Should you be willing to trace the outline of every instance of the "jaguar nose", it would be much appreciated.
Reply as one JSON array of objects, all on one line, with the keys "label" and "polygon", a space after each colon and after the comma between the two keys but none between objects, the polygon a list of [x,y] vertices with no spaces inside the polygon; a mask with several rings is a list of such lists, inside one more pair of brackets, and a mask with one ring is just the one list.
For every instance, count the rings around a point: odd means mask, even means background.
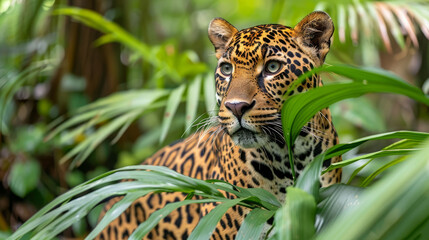
[{"label": "jaguar nose", "polygon": [[234,116],[240,121],[245,112],[251,109],[255,105],[255,101],[251,101],[253,102],[250,104],[246,102],[226,102],[225,105],[226,108],[233,113]]}]

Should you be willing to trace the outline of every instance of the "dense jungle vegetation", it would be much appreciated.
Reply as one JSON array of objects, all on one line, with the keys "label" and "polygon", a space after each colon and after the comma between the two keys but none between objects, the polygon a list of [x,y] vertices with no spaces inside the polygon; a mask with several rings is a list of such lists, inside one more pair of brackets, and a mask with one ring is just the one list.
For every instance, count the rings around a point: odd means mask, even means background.
[{"label": "dense jungle vegetation", "polygon": [[[235,0],[164,0],[160,1],[140,0],[0,0],[0,233],[0,238],[14,239],[91,238],[103,227],[104,221],[96,227],[102,200],[114,195],[127,195],[129,201],[152,191],[180,191],[193,195],[201,195],[212,201],[224,202],[215,211],[219,216],[233,205],[240,204],[253,209],[241,229],[237,239],[259,236],[264,222],[275,214],[275,226],[269,239],[429,239],[429,97],[429,0],[398,1],[340,0],[329,1]],[[330,106],[341,143],[316,159],[289,189],[284,207],[264,191],[242,189],[239,193],[229,185],[190,179],[163,168],[146,168],[138,164],[164,145],[195,132],[206,118],[216,113],[213,69],[216,65],[214,50],[207,36],[207,27],[212,18],[223,17],[240,29],[266,23],[277,23],[292,26],[313,10],[323,10],[332,16],[336,29],[325,66],[318,70],[328,86],[287,99],[283,116],[285,134],[289,147],[306,121],[323,107]],[[343,167],[343,183],[320,191],[317,179],[321,171],[321,161],[342,153],[344,161],[330,168]],[[191,239],[208,238],[219,218],[209,217],[198,226]],[[159,212],[151,220],[142,225],[133,237],[143,237],[164,212]],[[237,196],[236,200],[223,199],[218,190],[228,191]],[[144,189],[150,178],[160,188]],[[136,181],[117,183],[126,178]],[[115,215],[110,213],[105,220],[113,219]],[[117,207],[127,206],[124,200]]]}]

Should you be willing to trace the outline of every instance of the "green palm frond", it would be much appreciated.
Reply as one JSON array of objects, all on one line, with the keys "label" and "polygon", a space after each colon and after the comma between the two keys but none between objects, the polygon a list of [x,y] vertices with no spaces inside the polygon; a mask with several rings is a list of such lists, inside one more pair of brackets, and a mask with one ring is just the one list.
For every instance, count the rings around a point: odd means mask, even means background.
[{"label": "green palm frond", "polygon": [[[163,118],[160,138],[160,142],[164,141],[174,118],[177,109],[180,103],[187,102],[186,115],[186,127],[190,128],[195,119],[200,99],[198,96],[202,94],[202,83],[205,88],[211,89],[208,85],[214,85],[213,78],[209,75],[205,75],[203,84],[203,76],[198,76],[188,84],[184,84],[173,90],[162,89],[146,90],[130,90],[113,94],[81,108],[69,119],[56,125],[52,125],[49,135],[45,138],[48,140],[58,137],[61,144],[74,146],[66,155],[61,158],[60,163],[73,159],[71,168],[78,166],[91,154],[98,145],[114,133],[118,132],[112,141],[113,145],[123,134],[130,125],[142,116],[155,110],[165,108],[165,112]],[[214,101],[208,101],[207,98],[214,98],[214,91],[210,94],[205,94],[206,104]],[[207,111],[213,111],[214,105],[209,105]]]},{"label": "green palm frond", "polygon": [[[345,231],[340,232],[345,236],[354,235],[366,235],[368,227],[380,233],[379,226],[368,226],[363,219],[370,218],[375,220],[387,218],[385,212],[390,209],[373,207],[371,203],[383,203],[389,206],[411,208],[416,200],[428,193],[427,184],[427,155],[429,134],[404,131],[373,135],[345,144],[337,145],[315,159],[303,172],[298,179],[296,186],[287,188],[286,204],[282,208],[274,196],[262,189],[247,189],[236,187],[222,181],[203,181],[185,176],[165,167],[155,166],[131,166],[111,171],[84,183],[58,197],[42,209],[16,231],[9,239],[20,239],[24,236],[31,236],[37,239],[51,239],[90,212],[92,208],[107,198],[120,195],[125,196],[111,208],[86,239],[92,239],[109,223],[124,211],[137,198],[153,192],[180,192],[202,196],[202,200],[186,200],[169,204],[165,207],[155,212],[133,232],[133,237],[140,239],[144,236],[162,219],[178,207],[194,203],[220,202],[213,212],[202,219],[191,235],[192,239],[208,239],[222,216],[228,209],[237,204],[252,209],[245,219],[237,237],[239,239],[258,239],[266,221],[276,213],[274,234],[271,239],[309,239],[317,233],[316,238],[327,239],[342,227],[343,221],[350,225],[348,229],[353,229],[352,233]],[[366,189],[343,185],[336,185],[319,191],[319,178],[323,160],[346,152],[366,142],[382,139],[396,139],[412,139],[420,146],[420,150],[411,155],[403,167],[390,172],[388,179]],[[414,229],[424,219],[420,218],[407,222],[408,214],[403,211],[396,218],[409,229]],[[429,205],[424,201],[420,201],[419,208],[423,216],[427,216]],[[406,198],[414,201],[397,201],[410,188],[414,194]],[[237,197],[234,199],[225,198],[219,190],[229,192]],[[392,234],[396,230],[391,226],[380,230]],[[397,182],[410,187],[397,189]],[[349,209],[355,210],[355,215],[350,216]],[[355,224],[357,215],[361,219],[359,224]],[[117,182],[124,179],[131,179],[134,181]],[[379,195],[379,190],[388,194]],[[82,207],[82,200],[87,204]],[[360,209],[360,204],[367,206]],[[404,174],[408,169],[412,171]],[[398,237],[390,239],[402,239]]]},{"label": "green palm frond", "polygon": [[[198,195],[206,198],[201,200],[187,200],[167,205],[167,207],[154,212],[149,219],[139,226],[132,236],[139,240],[144,236],[162,219],[170,212],[181,206],[193,203],[216,202],[222,202],[210,214],[203,218],[190,237],[196,239],[205,238],[211,234],[220,218],[229,208],[237,204],[251,208],[265,208],[273,214],[281,206],[273,195],[261,189],[257,192],[259,196],[255,196],[255,192],[233,187],[226,182],[218,181],[211,183],[185,176],[167,168],[158,166],[131,166],[109,172],[80,185],[59,197],[43,208],[29,220],[16,232],[9,239],[19,239],[27,233],[33,233],[35,239],[51,239],[71,225],[77,220],[85,216],[93,207],[109,197],[117,195],[126,196],[114,206],[105,216],[100,223],[86,239],[92,239],[109,223],[125,210],[133,200],[153,192],[183,192],[192,195]],[[229,199],[223,196],[219,190],[225,191],[235,195],[236,199]],[[122,179],[131,179],[135,181],[114,183]],[[82,208],[82,200],[87,204]],[[87,193],[83,196],[79,196],[83,193]],[[110,185],[105,186],[106,182]]]},{"label": "green palm frond", "polygon": [[[355,45],[364,38],[374,39],[373,41],[381,41],[388,52],[392,52],[392,37],[401,48],[405,48],[405,43],[404,36],[408,37],[412,46],[418,47],[417,33],[419,29],[429,40],[429,21],[426,13],[429,11],[429,2],[421,1],[361,1],[363,2],[356,1],[348,6],[349,12],[345,14],[345,18],[354,16],[356,20],[356,24],[348,25],[350,33],[350,37]],[[338,29],[338,33],[339,39],[342,43],[346,42],[347,25],[341,24],[342,17],[338,19],[338,25],[344,26]],[[342,5],[338,5],[336,11],[341,12]]]},{"label": "green palm frond", "polygon": [[49,61],[39,61],[34,63],[23,71],[19,73],[12,71],[6,72],[6,70],[0,68],[0,126],[0,132],[4,134],[8,134],[8,124],[6,121],[5,112],[8,106],[10,105],[14,95],[24,86],[27,85],[34,84],[34,80],[41,74],[51,73],[53,64]]},{"label": "green palm frond", "polygon": [[[363,62],[367,64],[376,63],[372,58],[379,58],[375,53],[380,47],[384,47],[388,53],[392,53],[394,45],[398,45],[401,49],[414,47],[416,49],[419,45],[418,36],[420,32],[429,40],[429,1],[425,0],[399,1],[392,0],[388,1],[355,0],[343,1],[321,1],[306,0],[302,1],[290,1],[281,6],[284,11],[273,21],[284,23],[288,26],[299,21],[302,16],[311,11],[320,10],[327,12],[332,18],[336,27],[336,32],[335,37],[341,44],[349,46],[353,48],[358,45],[361,45]],[[291,14],[290,9],[295,9]],[[333,52],[337,52],[334,47]]]},{"label": "green palm frond", "polygon": [[[46,139],[51,139],[55,136],[61,135],[60,140],[63,144],[77,144],[59,162],[63,162],[73,158],[72,167],[80,165],[98,145],[113,133],[119,131],[112,142],[116,142],[131,124],[143,115],[157,109],[165,108],[160,136],[160,143],[165,140],[180,103],[186,101],[186,128],[190,129],[196,117],[199,102],[205,100],[207,111],[211,112],[215,108],[213,87],[214,83],[211,75],[203,75],[206,70],[206,65],[197,61],[193,52],[175,53],[166,45],[150,46],[140,41],[112,21],[107,20],[101,15],[90,10],[75,8],[61,8],[54,11],[54,14],[70,16],[79,21],[105,34],[95,42],[96,46],[110,42],[117,42],[134,52],[134,55],[151,64],[154,69],[153,79],[156,83],[157,88],[152,90],[141,90],[121,92],[101,99],[82,108],[75,113],[73,117],[53,129]],[[177,87],[166,88],[166,78],[172,79]],[[205,98],[200,100],[203,89]],[[182,83],[188,79],[193,79],[186,83]]]},{"label": "green palm frond", "polygon": [[428,168],[429,142],[425,141],[421,146],[422,150],[413,155],[406,162],[402,163],[400,167],[396,167],[377,183],[365,190],[363,194],[356,195],[354,206],[340,214],[316,239],[386,239],[427,239],[429,235],[428,227],[429,225],[429,205],[427,199],[429,192],[428,184],[429,178]]}]

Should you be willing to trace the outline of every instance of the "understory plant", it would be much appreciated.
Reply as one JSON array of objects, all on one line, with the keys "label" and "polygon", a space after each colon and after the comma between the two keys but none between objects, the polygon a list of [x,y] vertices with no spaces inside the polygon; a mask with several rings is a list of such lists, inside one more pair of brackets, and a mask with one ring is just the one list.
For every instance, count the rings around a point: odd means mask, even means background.
[{"label": "understory plant", "polygon": [[[133,232],[130,239],[141,239],[168,213],[183,205],[194,203],[219,202],[218,206],[201,220],[188,239],[208,239],[222,216],[228,209],[235,205],[240,205],[251,209],[237,235],[237,239],[259,239],[266,221],[275,214],[274,226],[268,239],[411,239],[423,239],[428,236],[429,216],[429,202],[424,200],[429,193],[429,133],[410,131],[398,131],[377,134],[334,146],[318,156],[313,161],[296,180],[294,185],[288,188],[284,206],[280,204],[274,196],[262,189],[248,189],[236,187],[226,182],[193,179],[161,166],[131,166],[111,171],[101,175],[74,188],[57,198],[42,209],[16,231],[9,239],[19,239],[25,236],[29,236],[39,239],[48,239],[53,238],[77,221],[85,216],[104,199],[123,194],[123,199],[113,206],[85,239],[92,239],[111,221],[121,214],[131,203],[140,197],[153,192],[183,192],[189,196],[186,200],[169,204],[154,213]],[[347,66],[325,66],[302,75],[291,87],[291,91],[301,81],[310,76],[323,71],[340,75],[349,79],[321,87],[287,98],[282,111],[283,128],[287,144],[291,146],[303,125],[319,110],[343,99],[354,97],[373,92],[393,93],[405,95],[429,106],[429,99],[417,88],[389,73],[379,70],[371,70]],[[376,169],[358,186],[347,184],[336,184],[326,188],[320,188],[319,181],[323,160],[344,154],[366,142],[378,141],[382,139],[398,139],[395,142],[377,151],[360,156],[344,158],[342,162],[333,164],[322,172],[346,166],[361,160],[365,160],[364,164],[356,169],[345,182],[349,182],[372,161],[382,161],[382,166]],[[233,194],[237,198],[229,199],[221,194],[220,190]],[[191,196],[202,196],[201,200],[193,200]],[[89,109],[101,103],[96,102],[88,107]],[[120,182],[125,179],[132,179],[133,181]]]}]

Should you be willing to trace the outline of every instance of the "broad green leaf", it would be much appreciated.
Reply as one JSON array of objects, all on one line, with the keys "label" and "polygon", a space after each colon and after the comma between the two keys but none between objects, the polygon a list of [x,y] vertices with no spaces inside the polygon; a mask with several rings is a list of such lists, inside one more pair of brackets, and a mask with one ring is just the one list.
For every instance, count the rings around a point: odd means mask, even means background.
[{"label": "broad green leaf", "polygon": [[8,230],[5,231],[1,230],[0,231],[0,239],[8,239],[12,233]]},{"label": "broad green leaf", "polygon": [[277,239],[286,240],[292,239],[296,240],[303,239],[312,239],[315,233],[315,227],[316,205],[315,199],[308,193],[300,189],[292,187],[287,187],[286,204],[282,208],[278,210],[275,216],[276,232]]},{"label": "broad green leaf", "polygon": [[39,181],[41,170],[40,164],[35,160],[27,160],[29,161],[21,162],[17,161],[13,164],[10,172],[8,176],[8,183],[12,191],[17,195],[23,198],[31,191],[36,187]]},{"label": "broad green leaf", "polygon": [[[360,96],[367,93],[376,92],[387,92],[405,95],[429,105],[429,98],[424,95],[421,90],[405,82],[392,74],[378,70],[359,69],[354,67],[346,66],[322,66],[324,67],[314,69],[301,75],[286,92],[285,96],[296,88],[299,83],[313,74],[316,74],[322,71],[331,72],[347,77],[354,82],[348,83],[339,83],[312,89],[306,92],[288,97],[282,108],[282,119],[283,129],[290,156],[292,156],[292,146],[301,130],[304,125],[320,110],[332,104],[341,100]],[[291,166],[293,166],[293,158],[290,158]],[[295,172],[292,168],[292,174],[295,179]]]},{"label": "broad green leaf", "polygon": [[202,79],[201,75],[198,75],[189,86],[188,89],[186,105],[186,130],[190,130],[194,121],[197,112],[200,93],[201,91],[201,85]]},{"label": "broad green leaf", "polygon": [[81,220],[76,222],[72,224],[72,228],[71,226],[74,235],[78,237],[82,237],[86,235],[87,233],[87,223],[85,219],[86,218],[82,218]]},{"label": "broad green leaf", "polygon": [[93,229],[97,226],[99,219],[99,217],[104,208],[104,206],[105,205],[101,204],[93,208],[88,214],[87,218],[90,228]]},{"label": "broad green leaf", "polygon": [[280,17],[282,14],[282,10],[285,3],[284,1],[276,1],[271,4],[273,4],[271,14],[271,22],[279,22],[281,21]]},{"label": "broad green leaf", "polygon": [[[376,183],[367,189],[360,199],[360,205],[359,207],[343,213],[319,235],[315,239],[406,239],[413,234],[417,230],[421,231],[420,226],[426,225],[429,218],[429,202],[427,198],[429,194],[429,164],[428,160],[429,152],[429,143],[427,140],[420,151],[414,154],[407,161],[403,162],[400,166],[393,169]],[[429,236],[421,234],[420,239],[427,239]]]},{"label": "broad green leaf", "polygon": [[173,90],[170,95],[168,99],[167,104],[164,115],[164,119],[162,123],[161,130],[162,128],[160,142],[164,141],[170,127],[172,120],[179,105],[184,92],[186,86],[185,85],[181,85],[181,86]]},{"label": "broad green leaf", "polygon": [[428,237],[429,235],[429,218],[427,218],[427,219],[423,221],[423,223],[418,226],[414,229],[412,233],[405,237],[405,239],[424,239]]},{"label": "broad green leaf", "polygon": [[363,192],[362,188],[341,184],[335,184],[329,187],[320,189],[321,201],[319,202],[317,207],[316,228],[318,232],[327,226],[337,218],[343,212],[353,208],[360,208],[360,199]]},{"label": "broad green leaf", "polygon": [[319,155],[307,166],[305,168],[298,178],[295,187],[305,191],[306,192],[310,194],[314,197],[314,199],[318,200],[319,196],[320,182],[320,177],[325,153],[323,153]]},{"label": "broad green leaf", "polygon": [[293,96],[288,99],[282,109],[282,115],[285,116],[284,125],[286,134],[291,130],[290,136],[291,140],[295,140],[299,133],[302,126],[321,109],[326,107],[333,103],[343,99],[357,97],[369,92],[388,92],[402,94],[410,97],[429,105],[429,99],[417,88],[408,84],[397,78],[387,75],[382,75],[377,72],[364,70],[351,67],[341,66],[322,67],[326,71],[336,73],[353,79],[354,83],[342,83],[334,84],[318,88],[312,89],[304,93]]},{"label": "broad green leaf", "polygon": [[73,170],[75,171],[70,171],[66,173],[65,178],[66,181],[69,186],[73,187],[78,185],[84,182],[85,181],[85,177],[83,172],[79,170]]},{"label": "broad green leaf", "polygon": [[216,105],[217,107],[216,100],[216,93],[214,77],[212,74],[207,74],[204,79],[204,95],[205,97],[206,109],[209,115],[212,116],[216,115]]},{"label": "broad green leaf", "polygon": [[275,211],[269,211],[258,208],[255,208],[248,214],[247,215],[242,223],[235,239],[238,240],[259,240],[263,231],[266,222],[274,215]]}]

